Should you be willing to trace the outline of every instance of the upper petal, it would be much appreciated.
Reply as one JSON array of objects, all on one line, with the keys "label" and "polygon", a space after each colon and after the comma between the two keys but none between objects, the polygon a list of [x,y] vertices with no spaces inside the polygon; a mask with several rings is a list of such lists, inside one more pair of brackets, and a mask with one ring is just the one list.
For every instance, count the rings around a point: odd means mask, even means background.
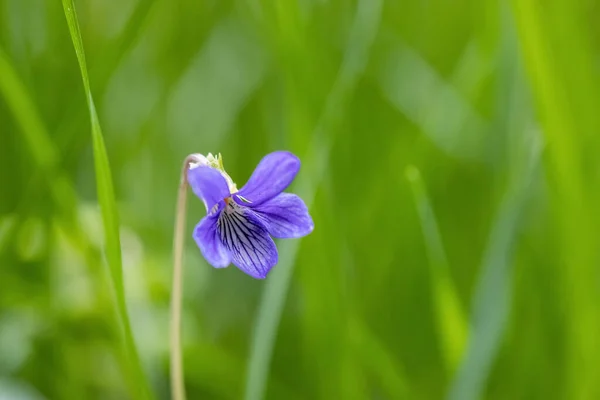
[{"label": "upper petal", "polygon": [[300,167],[300,159],[288,151],[277,151],[267,155],[260,161],[246,185],[237,193],[251,202],[250,206],[257,205],[269,200],[277,195],[287,188],[292,182]]},{"label": "upper petal", "polygon": [[203,255],[207,262],[216,268],[223,268],[228,266],[231,262],[231,255],[221,241],[217,231],[217,223],[220,212],[221,204],[218,211],[207,215],[196,225],[193,234],[193,236]]},{"label": "upper petal", "polygon": [[188,182],[195,194],[205,202],[207,210],[209,210],[217,203],[230,195],[229,189],[226,181],[222,174],[216,169],[206,166],[198,166],[188,170],[187,175]]},{"label": "upper petal", "polygon": [[312,232],[314,226],[313,221],[304,202],[296,195],[288,193],[282,193],[277,196],[252,209],[263,219],[269,234],[277,238],[296,238],[304,236]]},{"label": "upper petal", "polygon": [[230,252],[232,261],[238,268],[247,274],[255,278],[262,279],[266,277],[268,273],[278,260],[278,255],[276,246],[266,230],[264,225],[254,214],[251,210],[238,205],[234,202],[229,202],[226,208],[221,214],[217,224],[217,228],[221,241]]}]

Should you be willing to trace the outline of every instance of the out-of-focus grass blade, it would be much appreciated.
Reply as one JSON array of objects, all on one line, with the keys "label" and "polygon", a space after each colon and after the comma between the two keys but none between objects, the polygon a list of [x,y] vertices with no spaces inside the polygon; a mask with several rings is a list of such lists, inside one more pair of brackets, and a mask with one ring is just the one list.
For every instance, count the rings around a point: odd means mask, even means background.
[{"label": "out-of-focus grass blade", "polygon": [[465,100],[470,99],[477,98],[483,90],[485,83],[494,72],[494,65],[492,57],[482,53],[482,51],[475,41],[471,41],[466,47],[458,61],[451,78],[449,82],[457,91],[465,96]]},{"label": "out-of-focus grass blade", "polygon": [[[366,64],[371,46],[377,32],[381,16],[382,0],[361,0],[358,4],[356,14],[351,29],[346,53],[341,68],[314,133],[309,155],[305,159],[309,169],[300,174],[297,186],[297,192],[310,208],[327,165],[333,135],[341,121],[344,105],[351,96],[356,83]],[[269,368],[276,334],[291,278],[300,240],[290,240],[282,243],[279,247],[280,257],[278,265],[268,279],[261,300],[251,342],[250,354],[247,370],[247,377],[245,395],[245,400],[258,400],[263,398],[267,384]],[[329,136],[325,132],[333,132]]]},{"label": "out-of-focus grass blade", "polygon": [[45,133],[45,130],[36,110],[26,90],[3,50],[0,47],[0,91],[4,96],[17,121],[22,128],[21,131],[25,138],[34,158],[41,168],[53,170],[57,164],[58,156],[57,151],[50,139]]},{"label": "out-of-focus grass blade", "polygon": [[446,363],[446,368],[449,373],[453,373],[462,356],[468,334],[468,325],[466,317],[455,287],[450,276],[449,267],[438,226],[419,171],[415,166],[409,166],[406,170],[406,177],[410,183],[417,209],[420,219],[431,268],[431,283],[440,338]]},{"label": "out-of-focus grass blade", "polygon": [[497,135],[502,135],[507,149],[505,161],[508,182],[491,230],[472,302],[469,342],[459,370],[452,384],[448,397],[453,400],[473,400],[481,398],[491,369],[499,350],[510,313],[512,297],[512,264],[522,215],[534,183],[539,176],[539,168],[542,145],[538,132],[529,117],[528,106],[528,93],[523,87],[522,77],[519,70],[519,59],[515,53],[514,29],[505,9],[500,7],[503,28],[498,63],[498,79],[495,124]]},{"label": "out-of-focus grass blade", "polygon": [[[76,209],[77,200],[75,190],[68,180],[58,169],[58,162],[59,152],[47,133],[41,118],[32,99],[3,50],[0,47],[0,91],[3,95],[10,109],[21,128],[21,132],[31,152],[32,159],[39,168],[39,180],[43,177],[49,184],[49,188],[56,203],[63,211],[71,212]],[[72,218],[69,223],[74,223]]]},{"label": "out-of-focus grass blade", "polygon": [[101,211],[105,235],[105,252],[116,297],[116,306],[124,336],[124,344],[129,362],[128,377],[126,378],[130,387],[135,389],[130,395],[135,398],[151,398],[152,394],[143,370],[135,344],[128,315],[123,282],[121,253],[118,214],[109,164],[101,130],[90,87],[83,45],[74,5],[72,0],[63,0],[63,7],[82,76],[91,122],[92,139],[97,185],[97,193]]},{"label": "out-of-focus grass blade", "polygon": [[[489,125],[450,83],[445,80],[433,69],[431,65],[412,49],[399,43],[390,53],[380,72],[379,79],[380,87],[390,101],[394,105],[412,121],[440,148],[452,156],[474,160],[483,160],[486,155],[485,151],[490,134],[490,129]],[[464,79],[460,79],[461,83],[465,84]]]},{"label": "out-of-focus grass blade", "polygon": [[566,336],[566,362],[564,367],[566,382],[565,398],[579,399],[598,398],[600,394],[600,384],[598,380],[600,357],[598,334],[600,327],[597,275],[598,271],[598,190],[598,178],[589,173],[598,170],[598,134],[600,127],[598,87],[600,83],[597,77],[595,51],[589,39],[593,36],[587,13],[587,3],[579,1],[547,1],[541,7],[538,2],[530,0],[512,1],[524,58],[544,133],[547,138],[551,180],[555,191],[554,206],[558,221],[561,261],[560,270],[565,302]]},{"label": "out-of-focus grass blade", "polygon": [[31,96],[19,77],[3,50],[0,47],[0,91],[20,127],[26,143],[30,150],[33,163],[37,165],[39,169],[36,176],[32,177],[31,184],[33,186],[46,183],[50,191],[54,204],[60,211],[61,222],[64,226],[64,230],[75,247],[81,250],[89,261],[93,258],[89,252],[92,247],[87,238],[82,232],[77,220],[78,200],[76,191],[67,176],[60,169],[58,163],[59,152],[56,146],[52,141],[47,131]]},{"label": "out-of-focus grass blade", "polygon": [[509,314],[512,292],[512,281],[511,265],[520,218],[539,165],[541,146],[535,141],[529,148],[529,152],[522,154],[528,158],[523,161],[524,167],[519,175],[513,173],[513,178],[502,202],[491,231],[474,297],[468,346],[460,367],[447,397],[452,400],[473,400],[481,398],[483,388],[501,341]]},{"label": "out-of-focus grass blade", "polygon": [[31,152],[32,160],[39,168],[37,175],[33,177],[31,185],[36,185],[44,179],[48,185],[49,190],[56,205],[61,211],[63,222],[68,225],[68,231],[72,240],[84,246],[76,246],[85,250],[89,248],[88,244],[83,243],[86,239],[78,235],[79,229],[76,214],[78,200],[75,189],[65,174],[60,171],[58,163],[59,151],[50,138],[33,100],[2,48],[0,48],[0,92],[4,97],[8,106],[21,128],[21,132]]}]

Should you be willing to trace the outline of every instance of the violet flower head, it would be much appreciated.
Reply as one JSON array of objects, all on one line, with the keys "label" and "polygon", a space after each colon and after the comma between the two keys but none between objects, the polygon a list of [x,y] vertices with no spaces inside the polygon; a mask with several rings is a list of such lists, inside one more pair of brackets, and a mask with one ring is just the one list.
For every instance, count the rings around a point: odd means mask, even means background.
[{"label": "violet flower head", "polygon": [[300,160],[292,154],[283,150],[266,155],[260,162],[245,186],[238,191],[234,183],[224,170],[220,156],[199,156],[200,163],[190,166],[187,177],[189,184],[196,195],[203,200],[207,209],[207,214],[194,229],[193,236],[207,262],[216,268],[223,268],[232,263],[241,270],[254,278],[263,279],[278,261],[278,251],[272,238],[299,238],[312,232],[314,224],[305,204],[297,195],[283,192],[292,182],[300,167]]}]

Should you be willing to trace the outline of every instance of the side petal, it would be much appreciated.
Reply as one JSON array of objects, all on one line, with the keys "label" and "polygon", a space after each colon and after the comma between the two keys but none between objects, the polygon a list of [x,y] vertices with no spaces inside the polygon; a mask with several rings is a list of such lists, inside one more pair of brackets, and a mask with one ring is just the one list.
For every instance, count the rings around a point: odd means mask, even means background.
[{"label": "side petal", "polygon": [[206,166],[198,166],[188,170],[187,179],[193,191],[198,197],[204,201],[207,210],[210,210],[217,203],[230,195],[229,189],[226,181],[222,174],[216,169]]},{"label": "side petal", "polygon": [[231,262],[231,255],[218,236],[217,227],[219,212],[215,212],[204,217],[196,226],[193,233],[193,236],[202,254],[209,264],[216,268],[223,268],[228,266]]},{"label": "side petal", "polygon": [[296,195],[288,193],[282,193],[267,202],[252,208],[264,221],[266,227],[270,235],[277,238],[296,238],[304,236],[312,232],[314,228],[314,224],[306,206],[302,199]]},{"label": "side petal", "polygon": [[255,216],[251,210],[240,206],[233,202],[230,202],[220,216],[217,224],[217,228],[221,241],[231,254],[232,263],[245,273],[257,279],[264,279],[273,266],[278,262],[278,253],[275,244],[267,232],[263,223]]},{"label": "side petal", "polygon": [[246,184],[238,193],[241,196],[250,201],[252,205],[257,205],[269,200],[279,194],[289,186],[295,177],[300,167],[300,160],[290,152],[282,151],[267,154],[260,162]]}]

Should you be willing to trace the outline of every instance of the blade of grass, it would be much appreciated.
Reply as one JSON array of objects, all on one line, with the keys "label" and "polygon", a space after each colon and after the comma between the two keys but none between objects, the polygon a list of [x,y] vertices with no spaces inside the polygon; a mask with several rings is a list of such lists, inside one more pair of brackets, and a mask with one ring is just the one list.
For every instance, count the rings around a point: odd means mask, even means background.
[{"label": "blade of grass", "polygon": [[549,165],[554,192],[554,210],[559,222],[557,231],[561,233],[561,281],[565,303],[566,333],[565,398],[578,399],[597,398],[600,394],[600,386],[597,379],[600,356],[597,335],[599,329],[597,275],[598,258],[596,206],[589,196],[597,185],[585,183],[584,176],[597,169],[597,133],[600,129],[600,119],[597,112],[598,96],[594,54],[588,38],[592,37],[589,21],[582,1],[547,1],[543,6],[532,0],[512,1],[524,60],[548,145]]},{"label": "blade of grass", "polygon": [[527,199],[528,190],[532,183],[539,164],[539,149],[534,147],[526,170],[511,185],[500,207],[490,235],[473,301],[470,339],[460,367],[448,395],[448,399],[473,400],[481,398],[485,383],[503,336],[510,309],[512,272],[510,268],[514,251],[516,237],[522,211]]},{"label": "blade of grass", "polygon": [[74,186],[58,164],[59,152],[47,131],[31,96],[4,51],[0,47],[0,91],[19,126],[27,146],[30,150],[33,163],[37,165],[38,169],[37,174],[32,177],[30,185],[30,190],[23,194],[23,199],[20,203],[22,207],[26,207],[30,202],[36,200],[29,193],[34,193],[34,188],[41,185],[46,184],[49,190],[51,199],[60,213],[59,219],[75,248],[89,254],[93,247],[86,235],[83,235],[77,216],[78,205],[79,201]]},{"label": "blade of grass", "polygon": [[[33,177],[30,187],[34,187],[45,182],[57,207],[61,210],[62,217],[67,221],[71,231],[78,231],[76,212],[78,201],[76,191],[66,175],[60,169],[58,164],[59,152],[49,135],[30,95],[4,51],[0,47],[0,91],[3,95],[7,104],[19,126],[26,143],[30,150],[33,162],[39,167],[37,175]],[[29,203],[24,201],[21,206],[25,206]],[[24,199],[34,200],[25,196]]]},{"label": "blade of grass", "polygon": [[[323,178],[333,140],[333,134],[327,136],[326,132],[336,132],[342,118],[345,103],[351,96],[356,83],[368,60],[369,51],[378,29],[381,16],[382,0],[363,0],[359,2],[348,41],[348,45],[340,71],[328,98],[321,118],[313,134],[313,138],[305,165],[309,166],[310,170],[300,174],[297,185],[297,193],[305,200],[308,207],[313,203],[317,188]],[[251,340],[250,356],[248,361],[245,400],[258,400],[263,398],[266,388],[270,363],[277,330],[289,286],[300,241],[284,241],[279,247],[280,257],[278,266],[267,281],[261,300]]]},{"label": "blade of grass", "polygon": [[[38,167],[36,174],[32,176],[29,188],[22,196],[20,207],[25,210],[37,197],[36,187],[46,184],[48,188],[52,205],[59,212],[56,219],[58,227],[75,250],[79,252],[92,272],[97,272],[101,270],[102,262],[99,251],[82,229],[78,214],[80,202],[73,184],[58,164],[59,151],[49,135],[30,95],[3,50],[0,47],[0,91],[3,95],[20,128],[26,144],[30,150],[33,163]],[[120,361],[126,363],[126,358],[120,354]],[[117,319],[116,325],[120,324]]]},{"label": "blade of grass", "polygon": [[381,69],[378,78],[381,89],[390,102],[419,127],[439,148],[456,157],[472,160],[482,160],[487,156],[485,151],[490,139],[490,126],[455,88],[452,83],[446,80],[425,60],[415,51],[398,40],[398,44],[389,52]]},{"label": "blade of grass", "polygon": [[[104,104],[104,99],[108,92],[110,81],[126,59],[128,54],[135,48],[142,37],[156,7],[160,2],[153,0],[139,1],[130,15],[125,26],[121,31],[120,35],[109,41],[102,55],[102,61],[92,75],[94,76],[94,98],[96,104]],[[84,117],[80,114],[79,103],[80,99],[72,95],[65,107],[66,111],[59,124],[60,128],[56,136],[56,143],[62,148],[68,148],[63,157],[68,159],[81,150],[88,144],[86,136],[79,135],[79,126]],[[129,159],[135,159],[137,154],[130,154]],[[144,136],[140,135],[139,142],[144,142]],[[164,106],[157,105],[157,109],[164,110]],[[157,115],[154,111],[148,115]],[[138,145],[135,150],[141,149]]]},{"label": "blade of grass", "polygon": [[431,269],[430,271],[432,292],[438,326],[438,330],[448,373],[453,373],[459,362],[464,350],[468,334],[468,323],[450,274],[450,270],[439,230],[432,207],[430,203],[419,171],[416,167],[411,165],[404,171],[411,186],[415,202],[420,219]]},{"label": "blade of grass", "polygon": [[505,7],[501,6],[499,12],[502,25],[502,34],[497,64],[498,78],[494,124],[496,135],[502,137],[506,149],[505,168],[507,172],[508,184],[493,223],[472,302],[471,319],[471,332],[466,352],[448,394],[448,399],[482,399],[490,371],[497,357],[509,317],[512,303],[513,277],[512,265],[523,211],[534,183],[539,177],[542,143],[534,124],[530,119],[528,93],[523,88],[515,42],[514,27]]},{"label": "blade of grass", "polygon": [[44,132],[45,130],[40,119],[31,117],[32,115],[37,116],[38,114],[25,88],[4,52],[0,47],[0,92],[3,93],[9,107],[18,123],[22,127],[21,131],[25,138],[34,158],[41,168],[53,170],[57,164],[58,158],[57,150],[48,136],[39,132]]},{"label": "blade of grass", "polygon": [[124,347],[129,359],[128,382],[136,390],[131,392],[132,398],[152,398],[152,392],[145,376],[135,343],[128,315],[124,290],[118,214],[109,163],[99,122],[92,95],[87,70],[83,45],[73,0],[63,0],[63,7],[82,76],[90,117],[95,169],[97,182],[97,193],[101,211],[104,229],[105,251],[113,287],[116,298],[116,307],[123,332]]}]

